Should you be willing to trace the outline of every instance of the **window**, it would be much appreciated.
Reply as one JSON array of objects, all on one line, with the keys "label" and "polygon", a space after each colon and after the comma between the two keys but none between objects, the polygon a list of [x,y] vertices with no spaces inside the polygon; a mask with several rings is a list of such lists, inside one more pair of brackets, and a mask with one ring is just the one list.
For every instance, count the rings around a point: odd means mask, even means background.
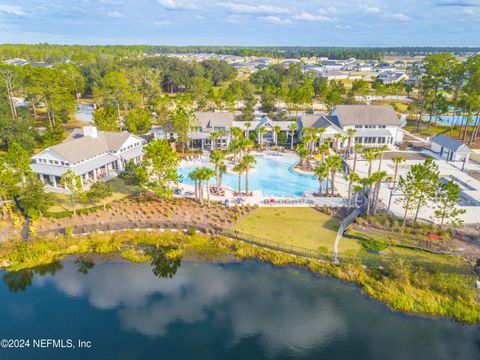
[{"label": "window", "polygon": [[374,125],[365,125],[365,128],[368,129],[374,129],[378,126]]},{"label": "window", "polygon": [[382,128],[382,129],[386,128],[386,125],[378,125],[378,128]]},{"label": "window", "polygon": [[355,128],[358,129],[362,129],[363,127],[363,125],[355,125]]},{"label": "window", "polygon": [[363,138],[361,137],[355,137],[355,143],[360,143],[361,144],[363,142]]}]

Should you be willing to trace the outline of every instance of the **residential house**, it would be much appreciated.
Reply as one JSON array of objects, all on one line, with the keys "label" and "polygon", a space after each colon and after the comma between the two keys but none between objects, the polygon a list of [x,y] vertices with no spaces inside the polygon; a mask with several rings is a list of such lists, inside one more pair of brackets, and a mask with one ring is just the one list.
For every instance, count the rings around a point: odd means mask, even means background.
[{"label": "residential house", "polygon": [[[358,143],[368,147],[378,147],[386,145],[391,147],[403,141],[403,134],[400,130],[401,122],[392,106],[370,105],[338,105],[331,111],[329,115],[303,115],[301,118],[302,125],[300,130],[302,135],[305,127],[322,128],[327,130],[323,135],[323,139],[332,138],[337,134],[346,135],[348,129],[355,129],[356,133],[352,143]],[[346,141],[339,145],[345,147],[347,143]]]},{"label": "residential house", "polygon": [[361,71],[368,72],[373,70],[372,65],[368,64],[359,64],[355,66],[354,66],[353,70],[357,71]]},{"label": "residential house", "polygon": [[396,71],[396,68],[392,65],[389,63],[382,63],[378,64],[375,70],[377,72],[382,73],[380,72],[392,71],[392,72]]},{"label": "residential house", "polygon": [[377,147],[385,145],[391,146],[403,142],[403,132],[399,130],[402,122],[392,106],[374,105],[338,105],[331,111],[330,116],[337,118],[337,122],[344,132],[351,128],[355,129],[356,133],[354,141],[368,147]]},{"label": "residential house", "polygon": [[384,84],[388,85],[397,83],[407,78],[404,72],[392,71],[384,71],[386,72],[382,72],[375,78],[379,81]]},{"label": "residential house", "polygon": [[[277,126],[280,128],[280,132],[284,132],[286,134],[286,138],[290,139],[291,134],[289,129],[292,124],[297,124],[297,130],[299,127],[300,123],[294,120],[276,121],[271,120],[267,115],[263,114],[254,121],[249,122],[245,121],[234,121],[233,126],[240,128],[245,131],[245,136],[249,132],[255,132],[258,140],[259,138],[259,129],[262,128],[264,129],[264,133],[262,135],[262,144],[267,145],[271,145],[275,143],[275,136],[279,136],[279,134],[275,134],[274,127]],[[249,123],[251,127],[246,127],[247,123]],[[296,135],[294,135],[294,139],[298,139]]]},{"label": "residential house", "polygon": [[[223,111],[215,111],[211,112],[194,112],[195,118],[191,126],[189,147],[207,150],[214,148],[227,149],[230,141],[230,130],[233,124],[236,114],[234,113]],[[152,126],[151,133],[155,139],[165,139],[171,141],[178,140],[178,134],[167,126],[167,127]],[[214,140],[211,135],[215,132],[220,135]]]},{"label": "residential house", "polygon": [[53,65],[45,62],[33,62],[25,59],[17,58],[11,58],[13,59],[9,59],[2,61],[6,64],[17,66],[24,66],[29,65],[33,67],[46,67],[50,68],[54,66]]},{"label": "residential house", "polygon": [[143,148],[146,142],[144,139],[127,132],[115,132],[99,131],[93,126],[86,126],[80,129],[76,129],[63,143],[49,147],[45,149],[31,158],[31,170],[37,174],[44,183],[55,188],[59,187],[59,183],[62,175],[69,170],[80,176],[83,185],[87,186],[101,178],[108,177],[113,177],[123,170],[126,163],[131,160],[135,163],[141,162],[143,154]]},{"label": "residential house", "polygon": [[343,72],[335,70],[325,70],[319,75],[322,77],[330,81],[331,80],[343,80],[348,78],[348,73]]},{"label": "residential house", "polygon": [[344,66],[345,65],[343,62],[339,62],[332,60],[325,60],[327,61],[323,61],[319,64],[326,70],[341,70]]}]

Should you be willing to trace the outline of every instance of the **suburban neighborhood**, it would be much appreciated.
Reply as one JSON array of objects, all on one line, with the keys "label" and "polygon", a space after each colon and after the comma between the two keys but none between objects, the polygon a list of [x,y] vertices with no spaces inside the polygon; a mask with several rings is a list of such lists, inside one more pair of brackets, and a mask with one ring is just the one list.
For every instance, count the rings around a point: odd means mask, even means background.
[{"label": "suburban neighborhood", "polygon": [[[475,30],[478,8],[471,3],[435,2],[415,5],[417,12],[398,2],[319,3],[251,2],[156,1],[133,5],[118,1],[87,2],[88,8],[32,0],[32,5],[0,4],[0,16],[11,39],[0,45],[0,261],[1,333],[0,359],[142,359],[160,357],[179,359],[479,359],[480,289],[480,49],[470,40],[457,43],[456,35]],[[440,10],[464,22],[441,24]],[[186,44],[194,45],[127,45],[121,44]],[[320,39],[332,46],[314,46]],[[56,25],[48,25],[49,35],[37,23]],[[421,43],[445,44],[441,46],[417,46]]]}]

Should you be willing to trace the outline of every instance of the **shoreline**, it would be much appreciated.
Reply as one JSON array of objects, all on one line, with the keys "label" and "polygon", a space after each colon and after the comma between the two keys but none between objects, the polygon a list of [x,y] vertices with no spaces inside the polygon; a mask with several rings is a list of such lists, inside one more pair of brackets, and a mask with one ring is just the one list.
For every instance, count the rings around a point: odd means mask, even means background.
[{"label": "shoreline", "polygon": [[[468,324],[480,324],[480,306],[474,297],[468,296],[452,285],[453,289],[443,288],[435,291],[435,287],[446,284],[437,284],[443,277],[439,274],[428,275],[424,270],[411,268],[402,263],[392,264],[392,268],[384,269],[370,268],[354,264],[346,264],[335,265],[331,262],[299,256],[265,248],[226,237],[199,233],[161,231],[137,231],[129,229],[121,232],[93,233],[68,237],[60,236],[52,236],[45,238],[38,238],[28,243],[13,240],[0,244],[0,268],[13,272],[32,269],[58,261],[70,256],[95,255],[116,255],[125,260],[135,263],[152,262],[154,251],[162,251],[169,260],[189,259],[218,262],[221,257],[237,261],[252,259],[278,266],[294,266],[318,275],[326,276],[357,285],[361,288],[362,293],[386,305],[392,310],[409,314],[433,317],[446,317]],[[412,284],[411,280],[403,281],[402,276],[418,276],[418,270],[424,277],[423,282],[433,282],[433,287]],[[389,272],[399,272],[400,276],[396,281]]]}]

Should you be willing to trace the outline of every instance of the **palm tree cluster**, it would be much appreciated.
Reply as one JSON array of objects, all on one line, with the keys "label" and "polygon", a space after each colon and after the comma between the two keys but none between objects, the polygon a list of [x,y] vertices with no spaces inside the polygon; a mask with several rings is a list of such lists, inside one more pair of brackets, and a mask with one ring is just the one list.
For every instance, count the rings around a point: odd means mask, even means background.
[{"label": "palm tree cluster", "polygon": [[207,202],[210,207],[210,192],[208,192],[210,179],[215,175],[215,171],[207,167],[199,167],[201,168],[196,168],[189,173],[189,178],[194,181],[195,187],[195,198],[200,204],[204,204],[204,183],[206,184],[207,190]]},{"label": "palm tree cluster", "polygon": [[[382,182],[390,181],[392,178],[387,175],[386,171],[382,171],[382,165],[384,153],[389,148],[386,146],[375,148],[367,148],[363,149],[359,143],[354,146],[354,158],[352,170],[349,174],[345,176],[345,180],[348,181],[348,207],[353,207],[357,205],[359,193],[363,191],[367,198],[367,214],[376,214],[378,207],[380,190]],[[368,164],[368,168],[367,177],[361,178],[356,171],[358,153],[362,153]],[[392,158],[392,159],[396,165],[393,183],[392,192],[395,186],[398,170],[398,165],[403,161],[403,157],[397,156]],[[373,162],[375,159],[379,158],[379,163],[377,171],[373,173]]]},{"label": "palm tree cluster", "polygon": [[238,195],[242,195],[241,181],[242,175],[245,174],[245,192],[246,196],[250,196],[248,185],[248,177],[249,173],[256,161],[254,156],[250,154],[245,154],[239,162],[233,167],[232,171],[238,174],[238,192],[237,190]]}]

